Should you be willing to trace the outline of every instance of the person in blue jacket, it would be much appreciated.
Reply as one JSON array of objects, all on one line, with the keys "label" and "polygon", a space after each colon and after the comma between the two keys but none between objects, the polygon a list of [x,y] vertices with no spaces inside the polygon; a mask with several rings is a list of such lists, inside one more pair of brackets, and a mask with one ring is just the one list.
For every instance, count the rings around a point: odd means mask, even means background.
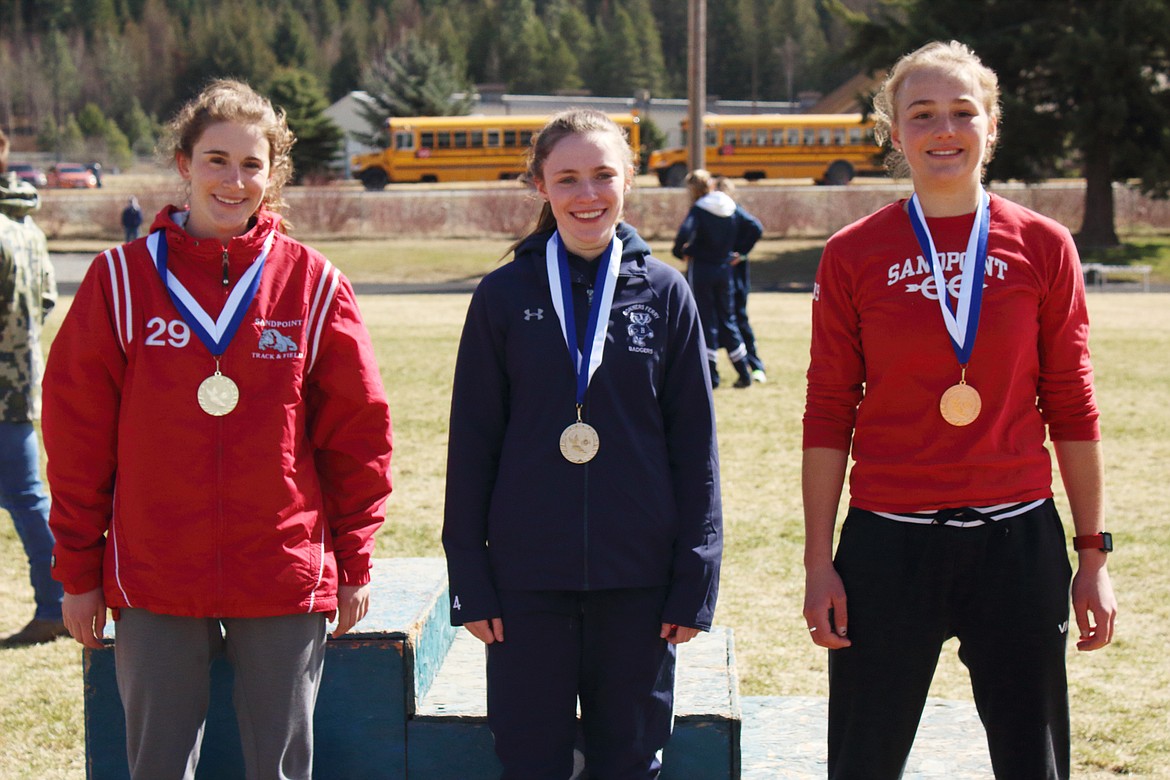
[{"label": "person in blue jacket", "polygon": [[747,300],[750,289],[749,254],[762,235],[763,230],[761,222],[737,201],[735,187],[730,178],[720,175],[714,177],[715,190],[723,193],[736,202],[734,216],[737,222],[736,236],[733,248],[733,258],[731,263],[732,279],[733,314],[745,347],[753,381],[766,383],[766,374],[764,364],[758,353],[754,331],[751,326],[747,311]]},{"label": "person in blue jacket", "polygon": [[745,345],[734,316],[731,266],[734,257],[738,225],[735,202],[724,193],[716,191],[713,176],[706,169],[696,169],[688,174],[685,181],[692,199],[692,206],[681,224],[672,249],[674,256],[687,262],[687,272],[705,330],[712,387],[717,387],[720,381],[717,368],[718,347],[726,349],[738,375],[734,388],[749,388],[753,381]]},{"label": "person in blue jacket", "polygon": [[487,646],[488,718],[505,779],[569,778],[573,772],[577,701],[580,705],[586,767],[593,778],[657,778],[671,728],[676,647],[712,626],[722,550],[722,517],[715,421],[702,328],[691,292],[681,274],[656,258],[631,226],[620,221],[633,174],[632,155],[621,130],[600,111],[569,110],[553,117],[532,143],[527,175],[545,202],[535,230],[512,247],[513,260],[485,276],[472,297],[458,350],[451,411],[443,540],[449,572],[452,624],[463,625]]}]

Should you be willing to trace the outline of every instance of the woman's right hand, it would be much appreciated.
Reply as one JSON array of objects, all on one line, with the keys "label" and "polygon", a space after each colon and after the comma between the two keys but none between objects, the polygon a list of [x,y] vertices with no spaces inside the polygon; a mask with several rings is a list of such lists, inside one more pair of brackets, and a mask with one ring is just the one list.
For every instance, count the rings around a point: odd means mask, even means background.
[{"label": "woman's right hand", "polygon": [[489,620],[471,621],[463,624],[469,632],[486,645],[504,641],[503,623],[501,618],[492,618]]},{"label": "woman's right hand", "polygon": [[840,649],[852,645],[846,635],[848,622],[847,601],[844,586],[832,563],[806,570],[806,589],[803,613],[812,640],[815,644],[830,649]]},{"label": "woman's right hand", "polygon": [[103,649],[102,639],[107,613],[103,590],[99,587],[83,594],[76,594],[65,593],[62,604],[63,622],[73,638],[85,646],[94,649]]}]

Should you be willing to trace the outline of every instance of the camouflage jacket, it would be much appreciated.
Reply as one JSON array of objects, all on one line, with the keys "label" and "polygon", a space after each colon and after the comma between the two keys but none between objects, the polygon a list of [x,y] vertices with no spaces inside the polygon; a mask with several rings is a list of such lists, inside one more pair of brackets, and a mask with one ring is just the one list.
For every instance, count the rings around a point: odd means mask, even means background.
[{"label": "camouflage jacket", "polygon": [[18,179],[14,173],[0,174],[0,420],[7,422],[28,422],[40,416],[40,384],[44,366],[41,338],[42,323],[56,302],[57,294],[54,273],[49,258],[45,236],[28,215],[40,206],[39,197],[34,188]]}]

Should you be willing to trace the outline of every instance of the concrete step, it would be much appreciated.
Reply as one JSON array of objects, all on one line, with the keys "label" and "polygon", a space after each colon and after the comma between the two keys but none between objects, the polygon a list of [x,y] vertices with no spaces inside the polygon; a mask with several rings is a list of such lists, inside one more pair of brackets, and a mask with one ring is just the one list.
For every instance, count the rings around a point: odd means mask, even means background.
[{"label": "concrete step", "polygon": [[[741,717],[732,630],[718,627],[680,647],[676,675],[675,723],[671,739],[664,752],[662,780],[714,780],[739,777]],[[408,775],[413,780],[458,778],[462,780],[493,780],[501,774],[486,721],[485,651],[482,644],[466,632],[460,632],[452,645],[446,660],[427,693],[419,701],[408,727]],[[580,773],[583,762],[578,754],[577,769]]]},{"label": "concrete step", "polygon": [[[827,702],[826,698],[762,696],[742,698],[743,725],[742,736],[742,780],[802,780],[826,777]],[[932,698],[928,699],[903,779],[908,780],[986,780],[993,776],[982,725],[973,703]]]}]

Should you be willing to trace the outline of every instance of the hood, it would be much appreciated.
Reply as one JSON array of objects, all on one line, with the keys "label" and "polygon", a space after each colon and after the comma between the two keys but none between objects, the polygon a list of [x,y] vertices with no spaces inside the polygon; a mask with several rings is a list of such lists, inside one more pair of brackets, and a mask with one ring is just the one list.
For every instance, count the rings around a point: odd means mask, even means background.
[{"label": "hood", "polygon": [[[222,252],[223,246],[219,240],[196,239],[188,234],[183,227],[188,212],[185,208],[169,205],[158,212],[153,221],[149,233],[161,229],[167,231],[170,246],[180,246],[196,255]],[[261,208],[254,217],[255,222],[244,235],[233,237],[228,247],[230,251],[238,246],[243,247],[261,244],[271,230],[278,229],[283,218],[277,213]]]},{"label": "hood", "polygon": [[21,179],[13,172],[0,173],[0,211],[12,218],[20,219],[40,208],[39,194],[34,187]]},{"label": "hood", "polygon": [[725,193],[717,191],[705,195],[695,201],[694,206],[720,217],[729,217],[733,215],[736,209],[736,205],[733,199]]},{"label": "hood", "polygon": [[[615,233],[621,240],[623,245],[622,256],[622,264],[643,262],[643,258],[650,255],[652,251],[648,244],[643,240],[633,227],[624,222],[619,222],[616,227]],[[543,261],[546,245],[552,233],[548,231],[542,231],[526,238],[516,249],[514,257],[518,257],[529,254],[536,254]]]}]

